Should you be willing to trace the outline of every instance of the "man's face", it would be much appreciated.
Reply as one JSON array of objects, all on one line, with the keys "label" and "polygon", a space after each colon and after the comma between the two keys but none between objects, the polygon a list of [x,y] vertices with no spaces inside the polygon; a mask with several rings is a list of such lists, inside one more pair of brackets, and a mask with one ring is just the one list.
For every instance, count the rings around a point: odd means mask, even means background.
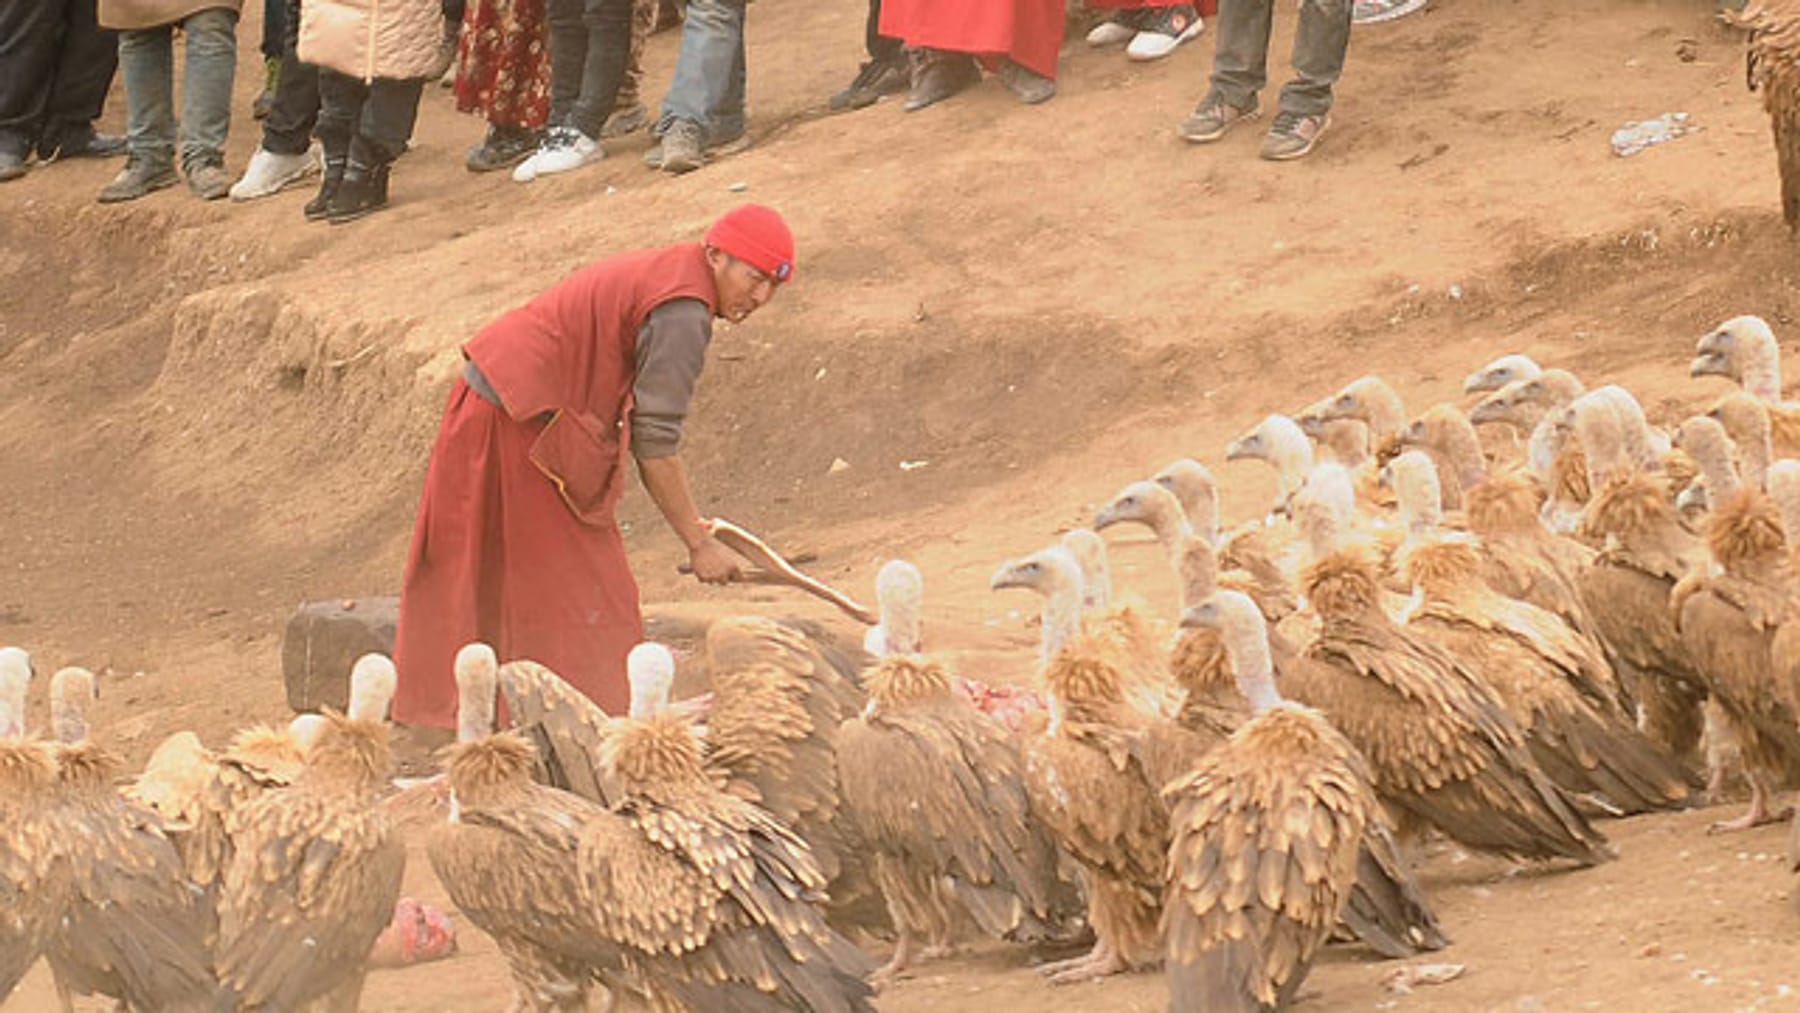
[{"label": "man's face", "polygon": [[747,263],[716,249],[708,248],[707,255],[714,272],[719,301],[717,314],[735,323],[741,322],[771,299],[778,284],[773,278]]}]

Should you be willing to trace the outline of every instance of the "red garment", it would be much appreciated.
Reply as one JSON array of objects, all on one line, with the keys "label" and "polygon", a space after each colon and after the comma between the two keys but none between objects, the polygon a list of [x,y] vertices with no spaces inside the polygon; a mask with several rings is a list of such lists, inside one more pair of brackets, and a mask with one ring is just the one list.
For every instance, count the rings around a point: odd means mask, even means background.
[{"label": "red garment", "polygon": [[643,638],[638,593],[612,512],[623,490],[637,336],[652,309],[676,298],[696,298],[716,310],[717,296],[711,270],[698,243],[612,257],[588,266],[482,329],[463,349],[507,406],[503,412],[459,380],[454,386],[430,460],[403,583],[395,656],[400,681],[392,711],[399,722],[453,728],[457,705],[452,662],[459,647],[475,639],[491,644],[503,661],[527,659],[546,665],[611,713],[624,713],[629,701],[624,657]]},{"label": "red garment", "polygon": [[1087,6],[1094,9],[1116,10],[1125,9],[1146,9],[1181,6],[1192,3],[1203,18],[1216,16],[1218,0],[1085,0]]},{"label": "red garment", "polygon": [[908,47],[936,49],[979,56],[991,67],[1002,57],[1009,57],[1016,63],[1047,78],[1055,79],[1058,53],[1063,42],[1065,22],[1065,0],[883,0],[880,15],[880,35],[901,39]]},{"label": "red garment", "polygon": [[539,129],[547,123],[550,101],[550,67],[545,0],[469,0],[460,41],[459,68],[455,83],[457,109],[462,112],[482,112],[491,126]]}]

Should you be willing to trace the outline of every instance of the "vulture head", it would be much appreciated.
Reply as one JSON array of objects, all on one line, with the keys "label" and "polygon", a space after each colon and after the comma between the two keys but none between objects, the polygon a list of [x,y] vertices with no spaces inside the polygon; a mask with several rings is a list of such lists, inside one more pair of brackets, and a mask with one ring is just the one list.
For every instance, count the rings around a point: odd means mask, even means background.
[{"label": "vulture head", "polygon": [[347,716],[352,721],[381,722],[385,720],[397,686],[397,674],[392,660],[381,653],[369,653],[360,657],[353,665]]},{"label": "vulture head", "polygon": [[1219,524],[1219,507],[1217,485],[1213,475],[1205,466],[1190,458],[1182,458],[1164,467],[1152,477],[1152,481],[1173,493],[1179,501],[1193,529],[1204,537],[1217,541]]},{"label": "vulture head", "polygon": [[1360,467],[1377,450],[1371,446],[1371,431],[1368,424],[1358,419],[1336,419],[1320,423],[1315,433],[1311,433],[1323,458],[1353,469]]},{"label": "vulture head", "polygon": [[498,678],[497,656],[490,645],[473,641],[459,649],[454,660],[453,667],[458,694],[457,738],[459,742],[477,741],[490,735],[494,728],[496,691]]},{"label": "vulture head", "polygon": [[1372,438],[1379,442],[1396,433],[1405,419],[1404,405],[1396,392],[1386,382],[1375,376],[1364,376],[1348,384],[1336,395],[1324,403],[1320,416],[1321,421],[1327,422],[1339,419],[1357,419],[1369,424]]},{"label": "vulture head", "polygon": [[24,736],[27,693],[33,671],[28,653],[20,647],[0,647],[0,739],[19,738]]},{"label": "vulture head", "polygon": [[66,745],[78,745],[87,741],[89,734],[86,716],[99,695],[96,679],[92,671],[79,667],[64,667],[51,676],[50,695],[53,733],[57,742]]},{"label": "vulture head", "polygon": [[1464,392],[1469,394],[1499,391],[1511,383],[1536,379],[1543,371],[1535,361],[1523,354],[1508,354],[1496,359],[1467,377],[1464,384]]},{"label": "vulture head", "polygon": [[1285,463],[1304,457],[1310,467],[1311,445],[1301,427],[1292,419],[1283,415],[1268,415],[1254,428],[1236,439],[1227,447],[1226,461],[1249,460],[1263,460],[1280,470]]},{"label": "vulture head", "polygon": [[1080,631],[1083,590],[1079,564],[1065,547],[1057,545],[1005,563],[991,576],[990,587],[995,590],[1018,588],[1031,590],[1043,596],[1042,659],[1047,661]]},{"label": "vulture head", "polygon": [[1718,419],[1708,416],[1693,416],[1683,421],[1676,434],[1676,445],[1696,463],[1705,479],[1708,495],[1714,503],[1720,501],[1734,492],[1740,483],[1734,461],[1736,448],[1724,425]]},{"label": "vulture head", "polygon": [[1184,611],[1181,621],[1183,627],[1217,630],[1221,638],[1238,686],[1254,712],[1261,712],[1280,703],[1281,699],[1275,687],[1266,621],[1251,598],[1239,591],[1222,590],[1206,601]]},{"label": "vulture head", "polygon": [[1137,523],[1149,527],[1161,538],[1181,537],[1187,533],[1186,515],[1176,494],[1167,487],[1154,481],[1138,481],[1127,485],[1096,515],[1093,526],[1096,531],[1122,523]]},{"label": "vulture head", "polygon": [[864,645],[866,652],[878,658],[896,654],[913,654],[922,650],[922,623],[923,579],[921,571],[913,564],[904,560],[894,559],[885,563],[877,574],[875,590],[880,621],[865,634]]},{"label": "vulture head", "polygon": [[1769,325],[1759,316],[1745,315],[1727,320],[1701,337],[1696,344],[1695,356],[1690,363],[1690,377],[1717,375],[1742,382],[1752,365],[1765,365],[1772,360],[1778,362],[1778,344]]},{"label": "vulture head", "polygon": [[1348,471],[1339,464],[1325,464],[1317,467],[1308,475],[1305,485],[1293,496],[1290,511],[1294,522],[1304,535],[1315,558],[1333,551],[1339,538],[1347,531],[1355,514],[1355,488]]},{"label": "vulture head", "polygon": [[286,730],[287,736],[297,760],[303,762],[317,742],[323,730],[327,725],[327,719],[320,715],[308,713],[295,716],[289,723]]},{"label": "vulture head", "polygon": [[627,657],[627,671],[630,694],[629,717],[643,720],[667,708],[676,670],[675,658],[669,648],[659,643],[646,641],[632,648]]}]

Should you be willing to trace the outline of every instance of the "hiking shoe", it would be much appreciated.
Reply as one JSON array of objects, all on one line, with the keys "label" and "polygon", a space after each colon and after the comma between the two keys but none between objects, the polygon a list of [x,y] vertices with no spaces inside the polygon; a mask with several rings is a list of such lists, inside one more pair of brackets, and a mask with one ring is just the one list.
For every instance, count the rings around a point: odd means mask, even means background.
[{"label": "hiking shoe", "polygon": [[536,152],[544,139],[540,133],[527,128],[489,126],[482,143],[469,149],[465,158],[465,167],[473,173],[496,171],[516,166]]},{"label": "hiking shoe", "polygon": [[656,138],[651,146],[642,157],[644,165],[649,169],[661,171],[663,163],[663,146],[661,138]]},{"label": "hiking shoe", "polygon": [[1427,0],[1355,0],[1352,10],[1352,23],[1358,25],[1384,22],[1397,19],[1420,10],[1426,6]]},{"label": "hiking shoe", "polygon": [[603,125],[600,135],[602,139],[629,135],[644,129],[648,122],[648,111],[641,101],[622,108],[616,108]]},{"label": "hiking shoe", "polygon": [[604,151],[597,142],[573,127],[553,127],[546,134],[545,140],[535,157],[535,176],[539,177],[572,171],[604,157]]},{"label": "hiking shoe", "polygon": [[1196,8],[1188,3],[1175,6],[1151,9],[1140,23],[1140,28],[1127,47],[1127,57],[1135,61],[1148,61],[1160,59],[1170,54],[1183,43],[1199,36],[1204,31],[1204,24]]},{"label": "hiking shoe", "polygon": [[677,119],[672,121],[662,137],[661,152],[661,169],[672,174],[682,174],[703,167],[705,160],[703,136],[699,124],[683,119]]},{"label": "hiking shoe", "polygon": [[28,171],[27,163],[25,157],[19,153],[13,151],[0,149],[0,182],[8,181],[20,178],[26,175]]},{"label": "hiking shoe", "polygon": [[186,171],[187,182],[191,192],[200,199],[209,201],[223,198],[227,196],[233,184],[232,179],[221,164],[212,161],[188,167]]},{"label": "hiking shoe", "polygon": [[1139,31],[1139,23],[1142,12],[1138,10],[1122,10],[1097,25],[1088,32],[1085,38],[1087,45],[1098,48],[1121,45],[1132,41]]},{"label": "hiking shoe", "polygon": [[1003,63],[998,72],[1000,79],[1023,104],[1034,105],[1047,101],[1056,94],[1056,86],[1053,80],[1009,60]]},{"label": "hiking shoe", "polygon": [[143,197],[152,192],[173,186],[179,179],[173,166],[168,164],[153,164],[131,156],[126,165],[100,193],[98,199],[99,203],[113,203],[133,200]]},{"label": "hiking shoe", "polygon": [[305,181],[319,170],[319,162],[316,148],[300,154],[277,154],[259,146],[248,163],[243,177],[230,187],[229,196],[233,201],[242,202],[273,195]]},{"label": "hiking shoe", "polygon": [[952,96],[980,81],[980,71],[973,58],[963,54],[920,49],[912,51],[911,84],[903,109],[908,112],[920,110]]},{"label": "hiking shoe", "polygon": [[1179,127],[1180,136],[1191,143],[1210,143],[1220,139],[1239,122],[1254,119],[1260,115],[1260,111],[1254,100],[1247,110],[1230,105],[1218,93],[1209,93],[1195,110]]},{"label": "hiking shoe", "polygon": [[1262,145],[1260,155],[1263,159],[1278,161],[1297,159],[1309,154],[1329,125],[1328,114],[1304,115],[1283,111],[1277,115]]},{"label": "hiking shoe", "polygon": [[860,109],[876,103],[881,97],[906,91],[909,86],[908,75],[905,68],[889,60],[870,60],[861,65],[857,74],[848,86],[831,97],[828,104],[830,109],[840,111]]}]

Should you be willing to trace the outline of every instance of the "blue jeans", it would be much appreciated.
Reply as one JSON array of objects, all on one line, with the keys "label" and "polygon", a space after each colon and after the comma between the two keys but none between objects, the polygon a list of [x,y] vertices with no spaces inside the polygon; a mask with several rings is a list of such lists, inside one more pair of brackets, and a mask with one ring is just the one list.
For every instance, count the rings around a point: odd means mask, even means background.
[{"label": "blue jeans", "polygon": [[[1352,0],[1301,0],[1292,61],[1296,77],[1281,89],[1279,110],[1303,116],[1322,115],[1331,109],[1333,87],[1343,69],[1351,30]],[[1266,65],[1275,0],[1220,0],[1211,88],[1235,109],[1251,109],[1256,103],[1256,96],[1266,82]]]},{"label": "blue jeans", "polygon": [[708,145],[724,143],[740,137],[745,131],[745,93],[746,71],[744,32],[746,0],[690,0],[686,11],[679,55],[671,87],[664,99],[655,132],[660,137],[675,120],[687,120],[698,124]]},{"label": "blue jeans", "polygon": [[[236,11],[212,7],[192,14],[179,23],[186,41],[186,64],[179,132],[181,164],[184,171],[204,164],[221,164],[230,121],[232,89],[236,60]],[[156,166],[172,166],[178,137],[173,100],[173,24],[155,28],[120,32],[119,63],[126,90],[128,114],[127,140],[132,160]]]}]

